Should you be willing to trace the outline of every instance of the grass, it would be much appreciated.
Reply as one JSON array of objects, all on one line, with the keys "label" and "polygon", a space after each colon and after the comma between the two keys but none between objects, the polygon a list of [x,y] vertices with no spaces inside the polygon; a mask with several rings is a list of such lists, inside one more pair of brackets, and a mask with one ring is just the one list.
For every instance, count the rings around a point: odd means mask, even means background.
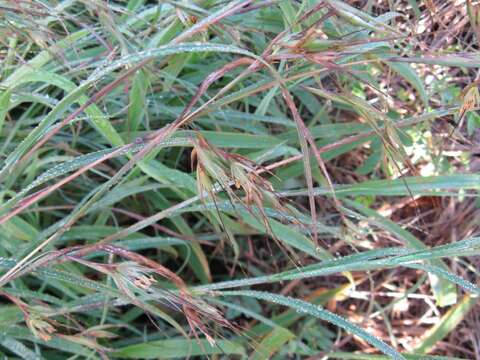
[{"label": "grass", "polygon": [[5,1],[0,3],[0,183],[0,330],[0,356],[14,359],[207,358],[218,359],[480,359],[476,302],[479,292],[476,257],[480,254],[477,158],[479,118],[478,63],[479,6],[471,0],[456,5],[440,1],[341,1],[337,0],[267,1],[61,1]]}]

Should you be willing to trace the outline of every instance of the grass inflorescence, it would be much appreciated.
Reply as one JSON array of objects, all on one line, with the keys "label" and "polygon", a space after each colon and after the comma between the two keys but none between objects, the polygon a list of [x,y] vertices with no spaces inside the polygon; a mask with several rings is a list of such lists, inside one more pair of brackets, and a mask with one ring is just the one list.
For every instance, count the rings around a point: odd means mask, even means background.
[{"label": "grass inflorescence", "polygon": [[479,92],[478,87],[479,5],[470,0],[457,2],[403,0],[379,1],[304,0],[172,1],[9,0],[0,2],[0,299],[0,356],[7,358],[36,359],[182,358],[243,359],[480,359],[480,337],[474,330],[479,320],[476,304],[479,293],[476,256],[480,254],[478,195]]}]

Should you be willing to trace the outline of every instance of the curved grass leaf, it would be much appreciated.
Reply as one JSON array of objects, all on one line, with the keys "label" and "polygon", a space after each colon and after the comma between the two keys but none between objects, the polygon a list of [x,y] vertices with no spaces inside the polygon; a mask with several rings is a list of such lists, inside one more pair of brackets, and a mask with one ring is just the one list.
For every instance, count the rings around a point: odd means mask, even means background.
[{"label": "curved grass leaf", "polygon": [[368,333],[363,329],[347,320],[327,310],[322,307],[305,301],[271,293],[256,291],[225,291],[221,293],[224,296],[242,296],[251,297],[262,300],[289,307],[301,313],[307,314],[318,318],[340,327],[354,335],[358,336],[372,345],[382,352],[394,359],[399,360],[406,360],[401,354],[381,340]]}]

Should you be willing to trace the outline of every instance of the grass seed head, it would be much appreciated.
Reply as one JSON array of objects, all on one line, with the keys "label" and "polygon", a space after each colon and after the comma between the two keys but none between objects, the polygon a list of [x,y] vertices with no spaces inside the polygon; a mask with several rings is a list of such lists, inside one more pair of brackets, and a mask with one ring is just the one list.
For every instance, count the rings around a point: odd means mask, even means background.
[{"label": "grass seed head", "polygon": [[117,265],[116,270],[117,274],[119,274],[121,279],[124,284],[128,284],[132,287],[141,290],[147,291],[151,289],[152,285],[158,281],[151,275],[154,271],[144,266],[142,266],[132,261],[126,261],[128,262],[123,262]]},{"label": "grass seed head", "polygon": [[26,318],[26,322],[27,326],[34,335],[36,337],[44,341],[50,341],[52,334],[56,332],[55,327],[45,318],[39,315],[34,313],[29,313]]},{"label": "grass seed head", "polygon": [[476,82],[468,86],[463,90],[461,95],[462,99],[461,106],[459,112],[459,119],[462,120],[466,113],[470,111],[480,104],[480,94]]}]

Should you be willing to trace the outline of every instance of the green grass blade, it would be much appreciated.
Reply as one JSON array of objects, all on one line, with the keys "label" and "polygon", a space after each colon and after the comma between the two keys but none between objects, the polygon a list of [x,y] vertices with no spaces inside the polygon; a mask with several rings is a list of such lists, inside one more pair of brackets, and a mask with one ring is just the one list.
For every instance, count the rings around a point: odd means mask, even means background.
[{"label": "green grass blade", "polygon": [[373,336],[361,328],[347,320],[327,310],[320,306],[311,304],[311,303],[297,299],[280,295],[265,292],[255,291],[225,291],[221,294],[229,296],[247,296],[285,306],[292,308],[299,312],[313,316],[333,324],[361,338],[377,348],[379,350],[394,359],[399,360],[406,360],[403,356],[390,346],[385,343],[381,340]]}]

